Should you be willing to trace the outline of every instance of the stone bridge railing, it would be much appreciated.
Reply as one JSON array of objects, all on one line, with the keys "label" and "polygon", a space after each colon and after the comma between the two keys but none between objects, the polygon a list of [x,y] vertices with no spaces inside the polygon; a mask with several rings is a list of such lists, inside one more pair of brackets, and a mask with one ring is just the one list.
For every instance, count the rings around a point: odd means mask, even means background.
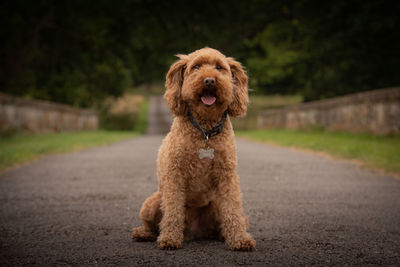
[{"label": "stone bridge railing", "polygon": [[34,100],[29,100],[0,93],[0,132],[9,129],[19,129],[35,133],[42,132],[76,131],[83,130],[94,130],[98,129],[98,116],[96,112],[92,110],[80,109],[66,105],[44,101]]},{"label": "stone bridge railing", "polygon": [[258,118],[258,128],[278,128],[293,129],[306,128],[312,126],[321,127],[329,131],[368,132],[379,135],[400,132],[400,87],[395,88],[381,89],[318,101],[311,102],[290,106],[280,109],[266,111],[261,113]]}]

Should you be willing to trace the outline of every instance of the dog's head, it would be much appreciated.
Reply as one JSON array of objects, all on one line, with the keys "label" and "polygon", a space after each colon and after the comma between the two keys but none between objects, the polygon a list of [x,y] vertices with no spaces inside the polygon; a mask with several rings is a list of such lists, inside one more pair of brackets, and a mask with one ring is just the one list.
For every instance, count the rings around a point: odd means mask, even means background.
[{"label": "dog's head", "polygon": [[192,112],[204,119],[218,119],[227,108],[228,114],[234,117],[240,117],[245,115],[247,109],[248,97],[248,79],[244,70],[240,63],[212,48],[204,48],[187,55],[176,55],[179,59],[170,68],[166,77],[166,91],[164,95],[170,109],[177,116],[186,116],[188,107]]}]

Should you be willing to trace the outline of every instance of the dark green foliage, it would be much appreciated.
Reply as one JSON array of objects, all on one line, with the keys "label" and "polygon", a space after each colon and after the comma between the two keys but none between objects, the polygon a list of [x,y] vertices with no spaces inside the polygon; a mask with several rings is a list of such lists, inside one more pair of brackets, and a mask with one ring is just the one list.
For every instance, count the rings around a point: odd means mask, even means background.
[{"label": "dark green foliage", "polygon": [[[95,3],[88,1],[20,1],[2,1],[0,11],[0,31],[3,41],[1,48],[1,67],[0,86],[3,91],[17,95],[55,101],[84,107],[91,106],[108,95],[120,95],[126,87],[131,86],[134,70],[123,56],[130,57],[126,52],[121,54],[116,44],[118,36],[112,32],[115,25],[119,7],[114,7],[106,1],[99,1]],[[128,46],[123,45],[127,51]]]},{"label": "dark green foliage", "polygon": [[99,113],[100,125],[99,125],[101,129],[108,130],[119,130],[130,131],[134,130],[134,127],[137,122],[137,118],[136,114],[122,114],[114,115],[104,111],[103,111]]},{"label": "dark green foliage", "polygon": [[27,97],[45,99],[84,107],[96,105],[108,95],[119,96],[126,88],[143,83],[163,80],[168,67],[175,59],[173,54],[186,53],[205,46],[214,47],[244,63],[248,68],[252,88],[259,93],[301,93],[306,100],[324,98],[358,91],[400,85],[400,77],[397,65],[400,61],[399,42],[400,2],[371,0],[327,1],[306,0],[294,1],[277,0],[227,1],[177,1],[131,0],[107,1],[72,0],[42,1],[6,0],[0,2],[0,89],[4,92]]},{"label": "dark green foliage", "polygon": [[[139,109],[136,111],[128,111],[110,112],[111,106],[107,101],[98,107],[97,108],[99,115],[99,124],[100,128],[105,130],[128,131],[134,131],[142,134],[146,132],[148,123],[148,119],[149,99],[145,98],[141,103]],[[131,104],[134,105],[134,103]]]},{"label": "dark green foliage", "polygon": [[111,113],[110,110],[111,106],[107,104],[103,104],[98,107],[97,108],[99,116],[99,128],[106,130],[114,130],[133,131],[138,121],[138,114],[131,112],[125,112]]},{"label": "dark green foliage", "polygon": [[269,24],[249,43],[251,49],[258,48],[259,52],[248,59],[249,69],[254,71],[253,86],[272,93],[301,93],[306,101],[373,89],[400,85],[400,72],[397,66],[400,61],[400,51],[398,47],[400,39],[400,2],[396,1],[294,1],[289,4],[282,4],[282,17]]}]

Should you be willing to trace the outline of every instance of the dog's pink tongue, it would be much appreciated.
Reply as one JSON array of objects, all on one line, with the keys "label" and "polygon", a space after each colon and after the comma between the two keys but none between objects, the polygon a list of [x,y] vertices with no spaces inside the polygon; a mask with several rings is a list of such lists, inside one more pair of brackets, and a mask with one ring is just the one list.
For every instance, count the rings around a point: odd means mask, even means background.
[{"label": "dog's pink tongue", "polygon": [[216,97],[209,95],[203,95],[201,98],[202,102],[207,105],[211,105],[214,104],[215,100],[216,102]]}]

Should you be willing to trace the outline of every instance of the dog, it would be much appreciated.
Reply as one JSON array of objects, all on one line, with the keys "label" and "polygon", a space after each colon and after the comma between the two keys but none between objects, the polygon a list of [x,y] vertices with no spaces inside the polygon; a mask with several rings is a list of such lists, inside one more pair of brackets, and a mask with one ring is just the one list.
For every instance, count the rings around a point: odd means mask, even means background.
[{"label": "dog", "polygon": [[175,116],[170,131],[163,141],[158,153],[157,166],[158,190],[145,200],[139,214],[144,225],[133,229],[133,238],[138,241],[157,240],[158,248],[163,249],[181,249],[184,240],[215,238],[222,238],[232,250],[251,250],[255,248],[255,241],[248,231],[248,219],[243,213],[237,166],[236,146],[230,117],[243,117],[247,111],[248,97],[248,78],[241,64],[232,58],[227,57],[217,50],[205,47],[187,55],[177,54],[178,59],[170,68],[166,76],[165,91],[164,97],[170,109]]}]

